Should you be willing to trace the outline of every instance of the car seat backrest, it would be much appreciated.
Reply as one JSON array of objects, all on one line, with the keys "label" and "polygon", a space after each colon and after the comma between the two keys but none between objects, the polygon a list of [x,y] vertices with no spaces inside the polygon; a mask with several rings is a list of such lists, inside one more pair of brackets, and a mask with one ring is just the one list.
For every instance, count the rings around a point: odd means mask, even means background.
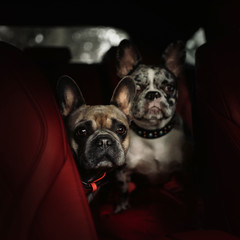
[{"label": "car seat backrest", "polygon": [[53,92],[40,70],[28,60],[20,50],[4,42],[0,42],[0,77],[1,87],[0,104],[1,108],[0,141],[1,162],[0,173],[0,239],[67,239],[96,239],[96,233],[87,201],[82,186],[81,181],[66,138],[63,122],[56,103]]}]

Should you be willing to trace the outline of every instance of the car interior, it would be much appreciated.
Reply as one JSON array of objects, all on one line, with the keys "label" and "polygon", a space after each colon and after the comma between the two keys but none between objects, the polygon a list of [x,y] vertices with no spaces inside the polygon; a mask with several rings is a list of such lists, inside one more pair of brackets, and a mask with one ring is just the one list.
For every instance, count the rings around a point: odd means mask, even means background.
[{"label": "car interior", "polygon": [[[1,154],[0,181],[0,240],[73,240],[77,239],[90,240],[199,240],[240,240],[240,93],[239,60],[240,52],[240,21],[239,16],[240,4],[238,0],[202,1],[185,0],[181,1],[173,0],[123,1],[54,1],[50,2],[34,1],[30,3],[0,3],[0,65],[1,99],[0,150]],[[116,73],[116,48],[122,39],[129,39],[135,44],[141,53],[144,64],[159,65],[161,59],[161,55],[167,45],[173,41],[180,40],[186,44],[186,58],[184,72],[178,80],[178,96],[177,111],[188,125],[191,132],[195,153],[193,168],[193,189],[182,189],[174,179],[161,186],[150,186],[144,183],[141,178],[136,178],[137,185],[131,184],[131,207],[125,211],[117,214],[112,213],[116,196],[112,193],[111,177],[98,196],[89,204],[74,160],[56,98],[56,84],[61,75],[67,75],[74,79],[82,91],[87,104],[109,104],[112,92],[120,80]]]}]

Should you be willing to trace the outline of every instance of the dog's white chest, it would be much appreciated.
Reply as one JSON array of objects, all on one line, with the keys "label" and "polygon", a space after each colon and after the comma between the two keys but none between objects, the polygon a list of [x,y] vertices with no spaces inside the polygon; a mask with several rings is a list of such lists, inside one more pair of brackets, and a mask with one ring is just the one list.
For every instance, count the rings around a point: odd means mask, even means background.
[{"label": "dog's white chest", "polygon": [[148,139],[142,138],[138,136],[132,131],[130,133],[130,147],[127,156],[127,160],[128,168],[134,171],[148,176],[152,180],[160,178],[170,174],[171,172],[175,171],[180,167],[183,160],[183,156],[182,143],[185,141],[183,132],[175,129],[172,129],[170,133],[162,137],[153,139]]}]

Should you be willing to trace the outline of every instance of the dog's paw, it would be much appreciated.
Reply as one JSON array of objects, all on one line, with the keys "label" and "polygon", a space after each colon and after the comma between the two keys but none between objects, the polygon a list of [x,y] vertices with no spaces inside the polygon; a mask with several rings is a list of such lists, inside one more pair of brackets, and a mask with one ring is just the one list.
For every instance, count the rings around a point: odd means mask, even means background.
[{"label": "dog's paw", "polygon": [[128,201],[123,201],[125,202],[118,203],[114,210],[114,214],[116,214],[128,209],[130,206]]}]

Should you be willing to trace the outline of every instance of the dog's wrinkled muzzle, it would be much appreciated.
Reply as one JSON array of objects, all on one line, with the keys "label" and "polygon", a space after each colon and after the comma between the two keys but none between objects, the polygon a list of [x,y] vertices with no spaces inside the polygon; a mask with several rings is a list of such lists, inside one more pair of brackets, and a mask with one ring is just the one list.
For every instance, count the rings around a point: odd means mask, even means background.
[{"label": "dog's wrinkled muzzle", "polygon": [[119,139],[115,136],[105,131],[97,134],[87,142],[87,145],[85,153],[86,160],[85,164],[88,169],[108,169],[117,167],[123,165],[125,162],[125,154],[123,148]]}]

